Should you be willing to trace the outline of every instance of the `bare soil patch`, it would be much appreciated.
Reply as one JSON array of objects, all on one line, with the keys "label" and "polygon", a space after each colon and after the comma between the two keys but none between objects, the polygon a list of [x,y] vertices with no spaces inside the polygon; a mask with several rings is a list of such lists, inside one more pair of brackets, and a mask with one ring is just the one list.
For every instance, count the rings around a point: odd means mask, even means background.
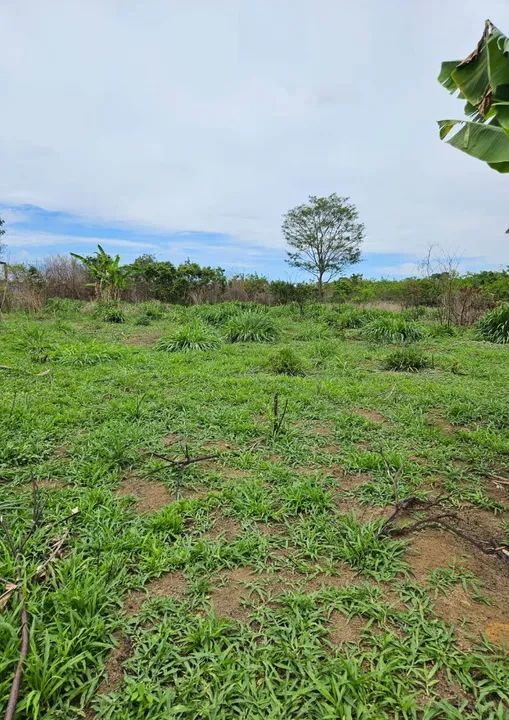
[{"label": "bare soil patch", "polygon": [[437,427],[443,432],[448,435],[456,433],[457,428],[442,417],[439,413],[434,412],[428,414],[428,421],[430,425]]},{"label": "bare soil patch", "polygon": [[218,439],[220,440],[213,440],[207,441],[203,443],[203,447],[208,451],[212,451],[218,453],[218,454],[230,452],[234,449],[234,445],[224,440]]},{"label": "bare soil patch", "polygon": [[212,591],[210,599],[213,608],[217,616],[244,621],[247,621],[249,614],[248,610],[243,606],[243,601],[248,599],[250,592],[246,585],[260,578],[251,567],[247,566],[221,572],[219,578],[219,585]]},{"label": "bare soil patch", "polygon": [[329,638],[332,643],[336,645],[340,645],[349,642],[357,642],[365,625],[365,621],[357,617],[349,618],[335,609],[331,615],[329,623]]},{"label": "bare soil patch", "polygon": [[221,467],[217,469],[221,472],[221,474],[224,478],[233,480],[238,479],[242,479],[250,476],[250,472],[246,470],[236,468],[228,467]]},{"label": "bare soil patch", "polygon": [[37,488],[42,489],[53,491],[51,490],[59,490],[63,489],[66,485],[64,481],[60,478],[46,478],[37,480]]},{"label": "bare soil patch", "polygon": [[448,567],[453,563],[471,572],[479,582],[481,592],[489,601],[489,605],[475,601],[464,589],[461,584],[456,585],[444,595],[439,595],[435,604],[435,613],[454,627],[464,647],[468,647],[472,641],[479,641],[482,633],[491,633],[492,641],[497,644],[504,644],[509,624],[509,608],[506,600],[509,595],[509,571],[506,565],[494,556],[488,556],[453,534],[441,530],[429,528],[411,537],[411,545],[407,557],[417,581],[424,584],[430,571],[442,567]]},{"label": "bare soil patch", "polygon": [[213,541],[215,541],[221,537],[225,540],[231,541],[235,539],[239,533],[241,528],[238,522],[233,519],[233,518],[221,515],[215,515],[214,520],[214,526],[209,532],[205,533],[205,537]]},{"label": "bare soil patch", "polygon": [[132,644],[130,639],[119,632],[115,632],[113,636],[117,645],[110,652],[106,661],[105,670],[105,675],[97,690],[97,694],[104,694],[112,692],[118,689],[121,685],[124,678],[123,665],[130,656],[132,652]]},{"label": "bare soil patch", "polygon": [[129,345],[148,347],[146,346],[152,346],[156,341],[162,337],[162,334],[160,330],[156,331],[151,331],[143,333],[136,333],[125,339],[125,343]]},{"label": "bare soil patch", "polygon": [[120,486],[117,491],[117,495],[121,497],[131,496],[135,496],[135,506],[138,513],[150,513],[170,503],[172,499],[170,492],[164,484],[159,482],[140,478],[133,475],[126,475],[122,480]]},{"label": "bare soil patch", "polygon": [[182,572],[178,571],[163,574],[162,576],[153,580],[146,584],[143,590],[132,591],[126,596],[123,607],[124,612],[129,616],[137,614],[145,600],[156,597],[169,597],[182,598],[187,590],[187,582]]},{"label": "bare soil patch", "polygon": [[386,418],[380,413],[374,410],[363,408],[354,408],[352,411],[354,414],[359,416],[366,420],[378,424],[382,424],[387,423]]}]

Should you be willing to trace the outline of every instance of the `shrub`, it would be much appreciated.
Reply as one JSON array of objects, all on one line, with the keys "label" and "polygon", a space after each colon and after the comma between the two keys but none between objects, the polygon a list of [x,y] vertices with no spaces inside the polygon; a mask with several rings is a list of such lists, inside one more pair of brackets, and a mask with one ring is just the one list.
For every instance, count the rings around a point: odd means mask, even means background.
[{"label": "shrub", "polygon": [[429,329],[429,334],[433,337],[451,337],[456,335],[456,330],[454,326],[450,325],[434,323]]},{"label": "shrub", "polygon": [[300,376],[304,375],[304,367],[302,359],[290,348],[282,348],[268,358],[267,367],[274,373],[292,376]]},{"label": "shrub", "polygon": [[407,347],[395,351],[386,357],[383,364],[384,369],[398,371],[413,372],[417,372],[433,365],[430,361],[421,351],[414,348]]},{"label": "shrub", "polygon": [[487,313],[479,320],[477,327],[479,337],[484,340],[495,343],[504,344],[509,343],[509,303],[503,303]]},{"label": "shrub", "polygon": [[232,301],[228,302],[209,305],[202,305],[193,307],[190,312],[192,316],[199,320],[214,326],[219,326],[225,324],[233,317],[245,311],[263,313],[264,309],[254,303],[246,302]]},{"label": "shrub", "polygon": [[420,340],[423,336],[423,330],[417,325],[401,316],[395,316],[391,317],[381,317],[368,323],[363,329],[363,337],[371,342],[378,343],[387,343],[402,344]]},{"label": "shrub", "polygon": [[203,351],[210,350],[217,348],[219,344],[219,339],[204,326],[199,322],[185,324],[172,335],[159,339],[154,346],[156,350],[167,352],[187,352],[197,350]]},{"label": "shrub", "polygon": [[155,300],[150,301],[146,301],[138,304],[138,308],[142,313],[141,317],[146,317],[152,320],[157,320],[161,319],[165,316],[165,312],[166,308],[162,302]]},{"label": "shrub", "polygon": [[351,329],[364,327],[368,323],[385,314],[381,311],[367,310],[356,308],[345,308],[338,318],[339,327],[342,329]]},{"label": "shrub", "polygon": [[124,323],[126,318],[123,312],[118,308],[112,308],[104,312],[102,316],[102,320],[106,322],[114,323],[119,324]]},{"label": "shrub", "polygon": [[76,316],[83,306],[83,302],[79,300],[67,298],[53,297],[47,299],[44,306],[44,313],[60,318],[68,318]]},{"label": "shrub", "polygon": [[257,312],[247,311],[233,316],[228,322],[226,326],[226,339],[230,342],[268,342],[276,340],[280,334],[277,325],[269,315]]},{"label": "shrub", "polygon": [[152,318],[146,314],[144,314],[139,316],[139,317],[135,319],[134,324],[138,326],[147,326],[151,325],[152,321]]}]

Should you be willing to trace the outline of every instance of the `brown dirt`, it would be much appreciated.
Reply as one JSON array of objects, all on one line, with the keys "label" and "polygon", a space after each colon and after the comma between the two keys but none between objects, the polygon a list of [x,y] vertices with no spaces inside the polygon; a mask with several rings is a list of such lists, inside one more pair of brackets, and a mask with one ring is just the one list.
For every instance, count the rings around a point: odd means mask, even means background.
[{"label": "brown dirt", "polygon": [[138,513],[150,513],[170,503],[172,499],[170,492],[166,486],[162,483],[137,477],[134,475],[126,475],[122,480],[120,486],[117,491],[117,495],[122,497],[131,496],[135,496],[135,506]]},{"label": "brown dirt", "polygon": [[160,330],[156,331],[152,331],[143,333],[137,333],[125,339],[125,343],[129,345],[142,346],[144,347],[151,346],[159,339],[163,336]]},{"label": "brown dirt", "polygon": [[105,670],[105,676],[102,680],[97,690],[97,694],[104,694],[116,691],[122,685],[124,677],[123,666],[124,662],[129,658],[132,652],[132,644],[130,640],[119,632],[114,634],[116,645],[110,652],[106,661]]},{"label": "brown dirt", "polygon": [[429,424],[437,427],[441,430],[446,434],[453,434],[456,432],[457,428],[443,418],[440,414],[434,412],[428,414],[428,420]]},{"label": "brown dirt", "polygon": [[387,423],[386,418],[380,413],[374,410],[363,408],[354,408],[352,412],[357,415],[371,422],[378,424],[382,424]]},{"label": "brown dirt", "polygon": [[494,557],[487,556],[465,541],[450,533],[436,529],[427,529],[411,536],[411,543],[407,557],[417,581],[424,584],[430,571],[440,567],[446,567],[453,563],[472,572],[479,581],[481,593],[487,597],[491,605],[478,603],[459,585],[455,586],[444,595],[438,595],[435,606],[436,614],[456,629],[462,647],[469,647],[473,641],[479,641],[482,633],[491,633],[494,642],[503,644],[506,637],[505,633],[509,623],[509,610],[505,601],[509,593],[509,572],[506,565]]},{"label": "brown dirt", "polygon": [[246,470],[236,468],[226,467],[220,467],[218,469],[223,477],[227,479],[242,479],[250,476],[250,472]]},{"label": "brown dirt", "polygon": [[347,565],[339,563],[335,564],[335,569],[338,573],[338,575],[329,575],[324,573],[320,573],[308,581],[304,577],[306,590],[308,592],[313,592],[332,587],[335,588],[342,588],[355,582],[356,573]]},{"label": "brown dirt", "polygon": [[37,486],[39,489],[52,490],[60,490],[66,486],[64,481],[59,478],[46,478],[37,481]]},{"label": "brown dirt", "polygon": [[166,573],[146,584],[143,590],[138,590],[130,592],[126,597],[123,607],[124,611],[129,617],[137,614],[146,599],[157,597],[169,597],[182,598],[186,592],[187,588],[187,582],[182,572],[178,571],[176,572]]},{"label": "brown dirt", "polygon": [[170,447],[180,442],[184,442],[184,438],[181,434],[175,433],[168,433],[163,439],[163,443],[166,447]]},{"label": "brown dirt", "polygon": [[322,437],[327,437],[334,433],[335,427],[334,423],[321,421],[308,424],[309,423],[303,423],[307,433],[317,436]]},{"label": "brown dirt", "polygon": [[202,446],[208,451],[215,452],[219,454],[223,453],[230,452],[234,449],[234,445],[226,441],[220,439],[218,440],[214,440],[206,441]]},{"label": "brown dirt", "polygon": [[220,536],[224,540],[230,541],[235,539],[240,531],[240,524],[232,518],[220,515],[216,515],[214,519],[214,527],[209,532],[205,533],[205,537],[215,542]]},{"label": "brown dirt", "polygon": [[215,588],[211,594],[211,604],[217,616],[244,621],[248,621],[249,613],[242,604],[249,596],[249,591],[245,584],[255,581],[258,577],[250,566],[247,566],[221,572],[219,578],[220,585]]},{"label": "brown dirt", "polygon": [[335,609],[331,615],[329,623],[329,638],[332,643],[338,645],[349,642],[357,642],[366,623],[362,619],[355,617],[348,619],[345,615]]}]

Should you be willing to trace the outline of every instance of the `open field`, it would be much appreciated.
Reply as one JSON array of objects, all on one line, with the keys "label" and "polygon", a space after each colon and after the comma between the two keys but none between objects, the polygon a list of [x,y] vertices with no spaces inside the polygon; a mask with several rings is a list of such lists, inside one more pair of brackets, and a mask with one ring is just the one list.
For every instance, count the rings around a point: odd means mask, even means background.
[{"label": "open field", "polygon": [[[65,304],[32,319],[13,312],[0,322],[0,464],[1,512],[16,543],[30,530],[34,505],[44,513],[17,559],[24,579],[30,630],[30,644],[17,718],[193,719],[477,718],[509,719],[509,555],[503,544],[509,542],[509,347],[477,341],[471,328],[442,334],[428,318],[411,321],[423,333],[412,346],[424,353],[429,365],[417,373],[383,369],[395,347],[368,337],[361,327],[344,327],[331,309],[312,308],[303,320],[297,309],[278,307],[263,311],[280,331],[274,342],[223,342],[229,318],[208,307],[132,310],[124,323],[108,322]],[[0,707],[5,706],[20,653],[20,609],[14,593],[0,604]],[[156,351],[154,344],[197,317],[205,323],[210,350]],[[0,574],[3,584],[16,578],[16,566],[4,532],[0,549]],[[276,352],[289,347],[295,376],[277,373],[286,367]],[[441,515],[440,519],[407,532],[401,528]],[[211,456],[183,467],[169,462]]]}]

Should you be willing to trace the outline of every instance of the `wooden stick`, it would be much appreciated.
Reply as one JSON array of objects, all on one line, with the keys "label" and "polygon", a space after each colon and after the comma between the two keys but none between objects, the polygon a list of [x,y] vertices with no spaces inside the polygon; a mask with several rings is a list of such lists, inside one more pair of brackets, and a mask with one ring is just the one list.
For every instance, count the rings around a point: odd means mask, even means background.
[{"label": "wooden stick", "polygon": [[12,685],[4,718],[4,720],[14,720],[25,663],[29,647],[29,621],[23,591],[21,587],[21,580],[19,566],[16,575],[16,582],[18,586],[18,598],[20,603],[21,611],[20,619],[21,623],[21,639],[20,654],[18,663]]}]

